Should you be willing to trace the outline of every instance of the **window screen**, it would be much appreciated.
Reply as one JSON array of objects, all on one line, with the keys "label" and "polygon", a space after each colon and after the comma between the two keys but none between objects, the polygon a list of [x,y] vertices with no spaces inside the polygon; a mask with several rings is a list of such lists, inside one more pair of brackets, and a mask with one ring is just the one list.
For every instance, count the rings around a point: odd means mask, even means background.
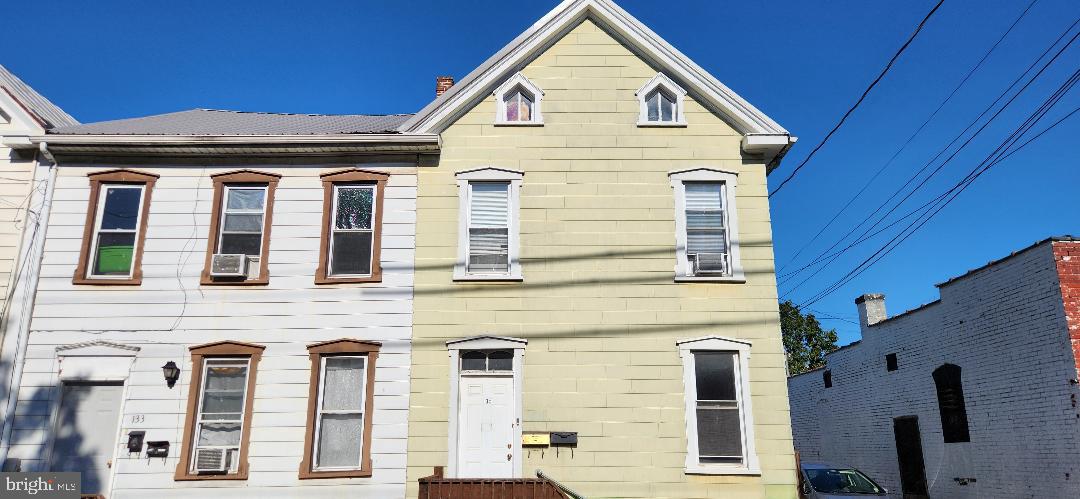
[{"label": "window screen", "polygon": [[969,430],[961,376],[961,367],[951,364],[944,364],[932,372],[936,387],[944,441],[945,443],[970,442]]},{"label": "window screen", "polygon": [[695,352],[696,415],[699,459],[703,463],[741,463],[743,459],[743,445],[738,387],[735,371],[738,356],[733,352]]},{"label": "window screen", "polygon": [[467,271],[473,273],[509,273],[509,198],[510,182],[471,182],[470,187],[468,237],[469,249]]}]

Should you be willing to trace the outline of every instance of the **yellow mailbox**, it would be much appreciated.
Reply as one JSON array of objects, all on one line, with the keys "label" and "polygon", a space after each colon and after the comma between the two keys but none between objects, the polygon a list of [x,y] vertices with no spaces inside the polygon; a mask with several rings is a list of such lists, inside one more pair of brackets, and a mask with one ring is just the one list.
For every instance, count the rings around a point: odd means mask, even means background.
[{"label": "yellow mailbox", "polygon": [[550,445],[550,433],[522,433],[522,446],[546,446]]}]

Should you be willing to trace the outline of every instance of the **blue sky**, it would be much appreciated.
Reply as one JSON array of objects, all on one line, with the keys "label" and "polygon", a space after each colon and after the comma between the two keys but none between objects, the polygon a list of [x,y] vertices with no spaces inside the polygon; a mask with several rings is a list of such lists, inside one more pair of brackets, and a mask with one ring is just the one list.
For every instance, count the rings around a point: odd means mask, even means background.
[{"label": "blue sky", "polygon": [[[281,112],[337,113],[415,112],[431,99],[436,74],[463,76],[545,13],[556,2],[414,2],[276,1],[98,2],[89,10],[84,2],[66,0],[9,6],[21,21],[6,23],[6,39],[21,41],[3,52],[0,62],[84,123],[200,107]],[[718,78],[802,139],[769,181],[775,187],[808,153],[878,72],[934,3],[930,1],[665,1],[624,0],[619,3]],[[1075,145],[1080,128],[1078,115],[983,176],[926,226],[870,270],[809,308],[834,317],[823,322],[839,331],[842,344],[858,339],[853,298],[864,292],[885,292],[891,314],[937,299],[935,284],[1051,235],[1080,234],[1080,173]],[[843,127],[792,182],[772,200],[777,263],[784,266],[850,196],[889,159],[1029,3],[948,0],[896,65]],[[799,258],[803,264],[858,222],[962,129],[1080,15],[1080,3],[1070,0],[1040,0],[967,84],[856,203]],[[1073,46],[907,205],[912,209],[961,178],[1080,64],[1080,48]],[[875,240],[856,248],[797,289],[788,281],[779,290],[800,303],[848,271],[885,241]],[[1080,104],[1076,89],[1051,112],[1047,124]]]}]

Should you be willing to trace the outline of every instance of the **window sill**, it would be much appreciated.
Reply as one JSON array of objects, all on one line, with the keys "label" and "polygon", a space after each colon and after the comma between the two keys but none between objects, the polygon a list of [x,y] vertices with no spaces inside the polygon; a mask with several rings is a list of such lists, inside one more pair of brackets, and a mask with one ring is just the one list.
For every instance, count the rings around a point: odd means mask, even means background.
[{"label": "window sill", "polygon": [[649,128],[684,128],[689,125],[685,122],[657,122],[639,121],[637,124],[638,127]]},{"label": "window sill", "polygon": [[741,275],[737,275],[733,276],[676,276],[673,281],[677,283],[694,282],[706,282],[729,283],[741,284],[746,282],[745,276]]},{"label": "window sill", "polygon": [[269,278],[268,276],[256,279],[244,280],[235,280],[227,278],[213,278],[203,274],[199,284],[206,286],[263,286],[269,284]]},{"label": "window sill", "polygon": [[242,473],[228,474],[209,474],[201,475],[197,474],[179,473],[174,476],[174,481],[218,481],[241,480],[245,480],[249,479],[246,471]]},{"label": "window sill", "polygon": [[477,274],[473,275],[467,274],[465,275],[456,275],[452,278],[454,282],[523,282],[523,276],[519,275]]},{"label": "window sill", "polygon": [[541,122],[508,122],[495,122],[493,126],[523,127],[543,127],[545,123]]},{"label": "window sill", "polygon": [[369,478],[373,475],[371,470],[349,470],[327,471],[308,471],[302,469],[297,477],[302,480],[313,479],[350,478]]},{"label": "window sill", "polygon": [[136,286],[141,285],[141,276],[132,278],[122,279],[92,278],[73,278],[72,283],[76,285],[118,286]]},{"label": "window sill", "polygon": [[730,475],[753,476],[761,476],[761,469],[743,468],[720,467],[704,465],[697,466],[689,466],[685,468],[685,474],[702,475]]},{"label": "window sill", "polygon": [[319,285],[344,284],[367,283],[377,283],[382,282],[381,276],[377,275],[364,277],[316,277],[314,284]]}]

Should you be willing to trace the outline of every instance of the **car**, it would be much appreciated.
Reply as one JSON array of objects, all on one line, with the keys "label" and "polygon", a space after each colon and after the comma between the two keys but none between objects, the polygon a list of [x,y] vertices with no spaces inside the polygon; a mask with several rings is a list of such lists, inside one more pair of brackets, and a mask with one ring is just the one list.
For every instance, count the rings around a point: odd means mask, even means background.
[{"label": "car", "polygon": [[802,462],[800,466],[800,494],[807,499],[822,499],[849,498],[855,496],[884,496],[889,492],[865,474],[853,467],[826,463]]}]

